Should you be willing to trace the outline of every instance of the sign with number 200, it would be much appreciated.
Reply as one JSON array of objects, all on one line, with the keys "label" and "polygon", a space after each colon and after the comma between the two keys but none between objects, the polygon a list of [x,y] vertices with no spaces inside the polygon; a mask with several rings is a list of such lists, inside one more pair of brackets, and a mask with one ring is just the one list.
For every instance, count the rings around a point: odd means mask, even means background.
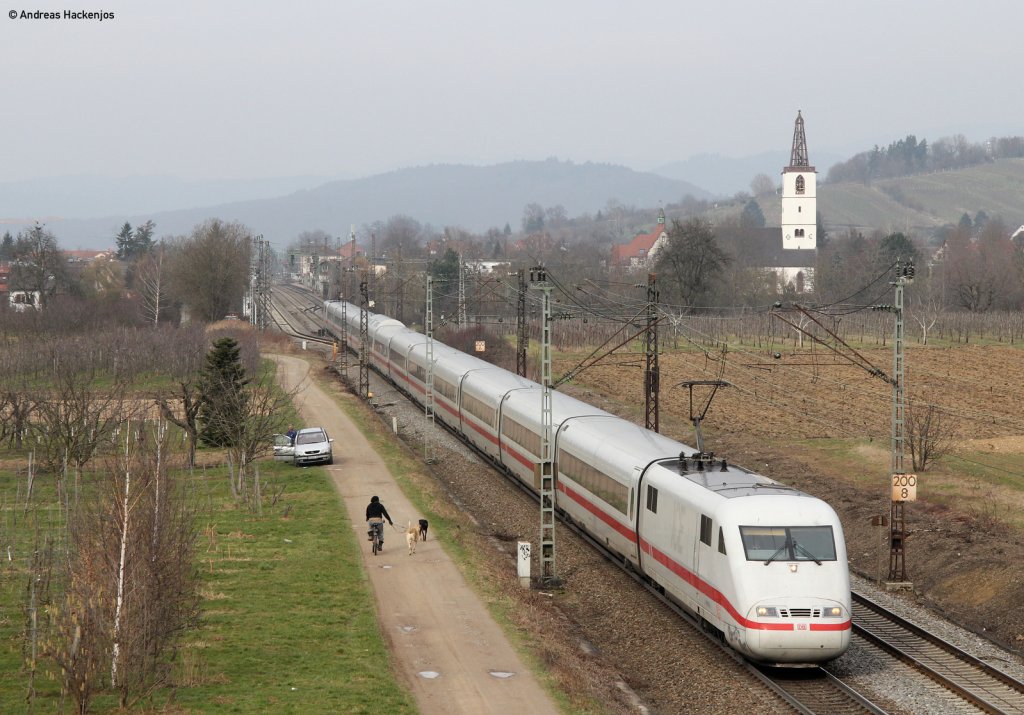
[{"label": "sign with number 200", "polygon": [[916,501],[917,477],[915,474],[892,474],[892,501],[897,502]]}]

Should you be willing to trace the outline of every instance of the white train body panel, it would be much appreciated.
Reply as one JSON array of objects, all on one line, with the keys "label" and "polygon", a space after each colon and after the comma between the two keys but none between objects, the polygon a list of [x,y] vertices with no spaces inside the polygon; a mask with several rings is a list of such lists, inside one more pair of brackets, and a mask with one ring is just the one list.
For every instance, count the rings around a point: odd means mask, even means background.
[{"label": "white train body panel", "polygon": [[558,432],[556,459],[560,505],[575,521],[639,569],[640,563],[636,525],[640,478],[653,460],[677,457],[682,446],[678,442],[609,414],[577,417],[563,421]]},{"label": "white train body panel", "polygon": [[501,451],[499,439],[499,408],[507,393],[536,387],[536,383],[486,362],[488,368],[470,370],[463,376],[460,391],[460,403],[462,423],[462,433],[470,442],[483,451],[496,462],[501,462]]},{"label": "white train body panel", "polygon": [[[551,397],[558,510],[664,590],[668,596],[721,632],[729,644],[747,657],[761,663],[801,665],[826,661],[841,655],[849,645],[852,621],[847,557],[841,523],[827,503],[741,468],[693,460],[694,449],[556,391]],[[433,395],[436,416],[533,491],[538,491],[542,390],[538,384],[434,340]],[[382,347],[371,353],[374,366],[421,402],[425,395],[426,339],[395,320],[370,314],[369,336]],[[359,309],[349,303],[346,314],[349,335],[358,337]],[[340,303],[331,302],[326,311],[328,321],[338,329],[341,313]]]}]

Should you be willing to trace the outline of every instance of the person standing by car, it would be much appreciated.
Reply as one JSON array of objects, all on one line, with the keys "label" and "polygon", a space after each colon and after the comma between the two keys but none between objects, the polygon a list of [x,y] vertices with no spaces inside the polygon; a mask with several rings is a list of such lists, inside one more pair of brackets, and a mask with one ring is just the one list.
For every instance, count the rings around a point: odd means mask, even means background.
[{"label": "person standing by car", "polygon": [[[389,524],[393,526],[392,520],[383,504],[379,501],[379,497],[374,495],[366,508],[366,520],[368,524],[368,540],[373,541],[374,529],[379,528],[381,531],[381,543],[383,543],[383,521],[386,519]],[[373,525],[380,524],[379,527]]]},{"label": "person standing by car", "polygon": [[293,447],[295,443],[296,433],[294,426],[290,425],[286,433],[286,434],[290,441]]}]

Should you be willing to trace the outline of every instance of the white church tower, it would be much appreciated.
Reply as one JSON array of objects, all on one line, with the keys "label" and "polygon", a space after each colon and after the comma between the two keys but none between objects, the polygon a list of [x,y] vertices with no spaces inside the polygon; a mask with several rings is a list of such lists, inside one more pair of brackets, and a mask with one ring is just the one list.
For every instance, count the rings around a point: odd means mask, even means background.
[{"label": "white church tower", "polygon": [[816,249],[816,169],[809,164],[803,117],[798,110],[794,132],[790,163],[783,170],[781,217],[783,249]]}]

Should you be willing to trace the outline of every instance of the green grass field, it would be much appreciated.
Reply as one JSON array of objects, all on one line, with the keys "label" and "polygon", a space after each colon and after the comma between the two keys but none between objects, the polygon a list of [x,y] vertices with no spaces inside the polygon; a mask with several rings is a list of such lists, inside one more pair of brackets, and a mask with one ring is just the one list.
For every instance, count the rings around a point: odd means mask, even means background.
[{"label": "green grass field", "polygon": [[[155,710],[188,713],[415,713],[412,697],[398,684],[389,667],[387,651],[377,623],[372,595],[361,567],[359,546],[325,470],[265,462],[260,466],[263,478],[286,486],[282,499],[259,518],[231,501],[226,475],[220,469],[195,473],[193,485],[204,506],[197,545],[197,566],[201,574],[202,613],[198,629],[186,635],[174,669],[177,687],[159,690],[148,704]],[[26,712],[25,693],[27,682],[21,655],[26,572],[17,552],[13,561],[4,563],[0,588],[0,713]],[[24,522],[13,524],[15,486],[13,473],[0,471],[0,498],[3,504],[5,541],[14,540],[21,552],[31,543]],[[59,684],[51,677],[37,680],[36,712],[59,712]],[[114,696],[100,693],[90,712],[105,712],[116,707]],[[35,494],[40,501],[53,497],[52,490],[42,489]]]}]

